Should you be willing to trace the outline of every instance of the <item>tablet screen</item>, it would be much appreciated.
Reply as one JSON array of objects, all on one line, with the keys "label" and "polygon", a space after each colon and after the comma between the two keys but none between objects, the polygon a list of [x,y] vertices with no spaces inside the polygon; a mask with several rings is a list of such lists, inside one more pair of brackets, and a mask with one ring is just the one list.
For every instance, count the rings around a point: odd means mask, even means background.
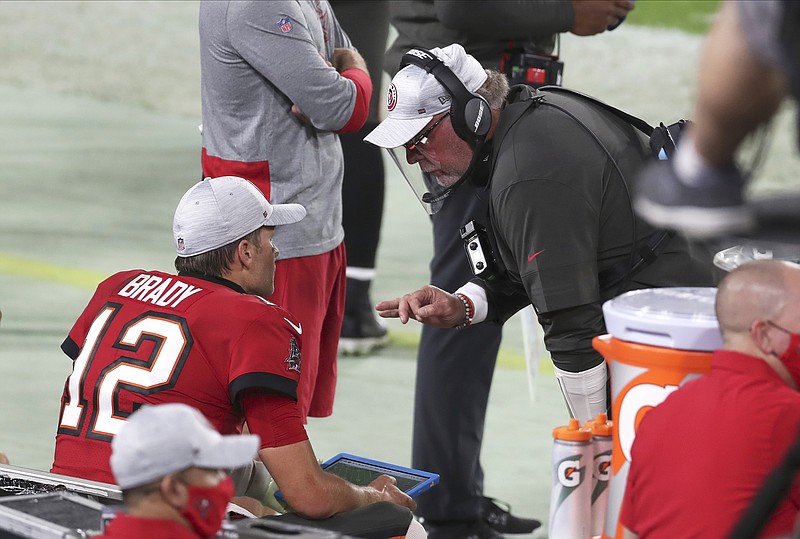
[{"label": "tablet screen", "polygon": [[[367,486],[381,475],[388,475],[395,478],[397,487],[410,496],[414,497],[430,488],[439,482],[439,475],[437,474],[370,459],[347,453],[341,453],[322,463],[321,467],[327,472],[333,474],[359,486]],[[275,491],[274,496],[282,504],[286,503],[281,491]]]},{"label": "tablet screen", "polygon": [[388,475],[392,476],[396,479],[398,488],[403,491],[407,492],[429,478],[428,477],[379,466],[374,464],[358,461],[342,457],[324,468],[328,472],[343,478],[352,483],[363,486],[367,485],[377,478],[381,475]]}]

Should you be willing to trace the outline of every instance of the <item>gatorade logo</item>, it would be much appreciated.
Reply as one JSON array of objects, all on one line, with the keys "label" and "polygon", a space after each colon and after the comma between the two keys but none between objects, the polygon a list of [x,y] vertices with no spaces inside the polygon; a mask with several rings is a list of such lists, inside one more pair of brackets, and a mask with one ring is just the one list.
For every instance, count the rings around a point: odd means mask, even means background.
[{"label": "gatorade logo", "polygon": [[669,394],[678,389],[678,385],[661,385],[645,383],[633,386],[626,392],[617,410],[618,436],[618,443],[626,461],[630,461],[630,453],[636,430],[644,414],[652,408],[663,402]]},{"label": "gatorade logo", "polygon": [[593,477],[595,481],[591,496],[591,503],[594,504],[606,491],[609,485],[611,466],[611,449],[595,456],[593,463]]},{"label": "gatorade logo", "polygon": [[[558,485],[554,485],[558,490],[558,496],[554,503],[554,507],[559,508],[566,502],[570,495],[581,487],[585,478],[585,467],[582,467],[580,458],[576,459],[574,454],[557,463],[555,469],[556,475],[558,480]],[[558,488],[559,484],[562,488]]]},{"label": "gatorade logo", "polygon": [[560,484],[569,489],[573,489],[579,486],[583,480],[584,472],[584,468],[580,467],[580,460],[568,459],[560,462],[557,467],[557,476]]},{"label": "gatorade logo", "polygon": [[[611,474],[615,477],[630,460],[631,447],[635,438],[635,434],[642,419],[652,408],[662,403],[670,394],[687,381],[700,377],[710,370],[709,354],[705,352],[662,350],[656,347],[648,351],[645,346],[630,344],[637,353],[645,354],[648,359],[647,363],[653,362],[652,368],[647,369],[644,364],[632,363],[630,358],[624,357],[611,362],[611,378],[621,381],[621,387],[612,385],[613,393],[612,415],[615,419],[613,429],[613,444]],[[596,338],[596,346],[603,348],[608,347],[607,352],[612,353],[613,339],[609,336]],[[665,368],[675,362],[675,368]],[[682,359],[677,363],[677,357]]]},{"label": "gatorade logo", "polygon": [[598,455],[594,458],[593,467],[593,477],[598,481],[608,481],[610,477],[611,455],[611,451],[609,450]]}]

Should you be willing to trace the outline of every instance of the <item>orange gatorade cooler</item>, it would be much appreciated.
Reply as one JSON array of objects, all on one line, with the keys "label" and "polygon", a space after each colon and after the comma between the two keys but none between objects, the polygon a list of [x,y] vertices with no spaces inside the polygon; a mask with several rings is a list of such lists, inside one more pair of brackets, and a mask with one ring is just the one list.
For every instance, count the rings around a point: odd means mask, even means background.
[{"label": "orange gatorade cooler", "polygon": [[608,334],[593,338],[593,345],[608,362],[612,397],[613,437],[610,483],[603,539],[622,538],[621,527],[618,522],[628,474],[631,448],[639,422],[647,411],[660,403],[683,383],[710,371],[712,351],[720,347],[722,343],[714,311],[716,288],[684,288],[677,287],[637,290],[626,293],[606,302],[602,307]]}]

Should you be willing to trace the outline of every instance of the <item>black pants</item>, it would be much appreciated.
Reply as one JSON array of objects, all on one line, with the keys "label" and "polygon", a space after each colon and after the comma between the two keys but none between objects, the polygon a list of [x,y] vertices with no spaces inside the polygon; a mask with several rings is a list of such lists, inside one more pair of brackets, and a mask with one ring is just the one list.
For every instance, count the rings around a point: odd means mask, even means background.
[{"label": "black pants", "polygon": [[[440,474],[440,484],[419,496],[416,513],[429,521],[477,519],[483,490],[483,471],[479,461],[488,397],[501,338],[501,326],[491,323],[482,323],[462,330],[423,327],[418,355],[412,453],[412,466]],[[430,266],[432,284],[451,292],[472,278],[459,234],[459,228],[473,218],[484,224],[487,217],[486,191],[465,185],[455,190],[439,212],[433,215],[434,254]]]},{"label": "black pants", "polygon": [[[285,533],[285,525],[295,526],[308,533],[297,533],[297,537],[314,537],[312,528],[354,537],[369,539],[386,539],[405,535],[413,517],[410,510],[390,502],[379,502],[351,511],[337,514],[329,518],[320,520],[312,520],[304,518],[292,513],[271,517],[264,517],[260,519],[246,519],[237,523],[237,528],[242,531],[253,530],[252,537],[265,537],[274,538],[280,536],[288,537],[293,534]],[[284,534],[268,535],[260,535],[256,533],[259,529],[268,531],[283,527]],[[241,539],[247,539],[248,535],[244,532]]]},{"label": "black pants", "polygon": [[345,165],[342,193],[342,224],[344,231],[348,266],[374,270],[382,223],[385,183],[385,174],[381,149],[362,140],[379,124],[379,110],[385,107],[385,95],[381,90],[383,59],[389,32],[389,2],[384,0],[373,0],[366,2],[359,0],[333,0],[331,4],[337,19],[365,60],[372,80],[373,90],[368,121],[359,132],[340,135]]}]

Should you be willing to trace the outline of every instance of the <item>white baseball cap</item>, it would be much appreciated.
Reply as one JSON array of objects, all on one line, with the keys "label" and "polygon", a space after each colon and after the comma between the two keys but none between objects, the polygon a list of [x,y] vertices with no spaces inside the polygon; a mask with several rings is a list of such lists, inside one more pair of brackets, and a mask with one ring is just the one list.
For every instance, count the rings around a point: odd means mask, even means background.
[{"label": "white baseball cap", "polygon": [[193,467],[216,469],[231,469],[243,466],[254,458],[259,448],[260,440],[257,435],[220,435],[200,412],[187,404],[171,403],[144,406],[132,414],[112,441],[111,469],[120,488],[124,490],[154,482],[168,475]]},{"label": "white baseball cap", "polygon": [[179,203],[175,212],[173,224],[173,233],[178,257],[189,257],[211,251],[241,238],[263,226],[272,226],[296,223],[306,216],[305,208],[298,204],[270,204],[258,188],[248,180],[232,176],[224,176],[216,178],[207,178],[197,183],[184,194]]},{"label": "white baseball cap", "polygon": [[[450,109],[452,97],[433,75],[415,65],[408,65],[399,71],[393,78],[389,89],[387,103],[388,115],[364,140],[380,147],[393,148],[403,145],[420,132],[435,115]],[[454,44],[441,48],[434,48],[429,50],[455,74],[469,91],[474,93],[483,85],[487,78],[487,72],[476,59],[467,53],[461,44]]]}]

